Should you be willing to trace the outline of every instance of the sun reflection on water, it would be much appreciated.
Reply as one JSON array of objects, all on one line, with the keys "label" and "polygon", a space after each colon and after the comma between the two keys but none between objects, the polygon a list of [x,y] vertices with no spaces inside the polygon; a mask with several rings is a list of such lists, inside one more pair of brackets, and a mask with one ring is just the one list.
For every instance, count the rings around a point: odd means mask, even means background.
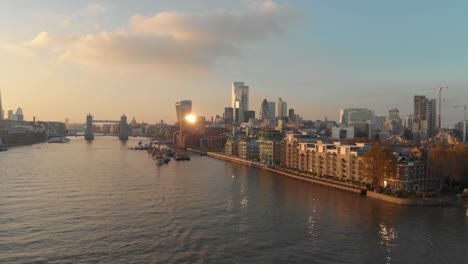
[{"label": "sun reflection on water", "polygon": [[380,245],[384,246],[387,252],[386,261],[387,264],[391,263],[391,252],[392,248],[397,247],[396,240],[398,238],[398,234],[395,228],[388,225],[389,224],[382,223],[381,222],[379,231],[380,241]]},{"label": "sun reflection on water", "polygon": [[316,245],[317,231],[317,213],[316,208],[314,205],[313,209],[308,218],[308,232],[309,236],[312,240],[312,242],[314,246]]}]

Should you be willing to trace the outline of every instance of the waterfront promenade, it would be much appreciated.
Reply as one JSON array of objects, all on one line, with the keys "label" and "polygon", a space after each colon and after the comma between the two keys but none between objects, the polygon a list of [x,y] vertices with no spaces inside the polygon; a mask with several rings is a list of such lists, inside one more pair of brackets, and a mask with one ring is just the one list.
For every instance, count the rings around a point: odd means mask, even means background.
[{"label": "waterfront promenade", "polygon": [[235,157],[226,156],[224,154],[208,152],[208,156],[214,158],[236,163],[242,165],[269,171],[273,172],[277,174],[298,180],[304,181],[336,189],[361,195],[365,195],[368,197],[395,204],[417,206],[440,206],[452,204],[450,199],[428,198],[429,199],[413,198],[400,198],[378,193],[348,184],[303,174],[293,173],[273,168],[268,167],[263,164],[245,160]]}]

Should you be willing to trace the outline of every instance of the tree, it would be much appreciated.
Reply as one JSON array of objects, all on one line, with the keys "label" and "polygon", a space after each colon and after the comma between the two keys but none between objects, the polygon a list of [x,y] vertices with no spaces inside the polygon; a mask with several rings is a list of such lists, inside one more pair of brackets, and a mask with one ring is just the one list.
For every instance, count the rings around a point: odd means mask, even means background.
[{"label": "tree", "polygon": [[450,159],[452,168],[453,168],[452,173],[450,179],[450,184],[452,188],[453,181],[463,186],[468,186],[468,146],[466,145],[459,144],[449,149],[448,154],[448,158]]},{"label": "tree", "polygon": [[385,178],[393,177],[396,173],[397,163],[396,157],[389,148],[380,146],[372,146],[367,153],[363,155],[364,171],[366,177],[372,180],[371,187],[376,188],[382,186]]},{"label": "tree", "polygon": [[439,178],[440,180],[441,186],[442,184],[442,180],[446,178],[449,173],[448,162],[447,157],[448,159],[447,150],[441,143],[434,148],[430,149],[428,154],[429,156],[429,166],[431,174],[435,177]]},{"label": "tree", "polygon": [[446,181],[449,185],[449,189],[452,191],[454,184],[458,184],[464,187],[468,186],[468,146],[466,145],[459,144],[452,147],[447,148],[442,145],[438,145],[434,148],[429,151],[430,166],[431,172],[435,176],[440,177],[441,181]]}]

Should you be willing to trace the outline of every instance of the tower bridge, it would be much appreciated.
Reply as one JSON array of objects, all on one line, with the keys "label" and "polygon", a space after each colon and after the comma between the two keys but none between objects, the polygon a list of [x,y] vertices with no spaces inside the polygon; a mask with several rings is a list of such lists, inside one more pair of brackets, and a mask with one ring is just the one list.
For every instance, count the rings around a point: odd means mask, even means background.
[{"label": "tower bridge", "polygon": [[119,139],[124,141],[128,140],[128,135],[129,133],[128,128],[127,117],[126,115],[122,115],[120,119],[120,121],[108,120],[94,120],[92,115],[89,113],[86,118],[86,122],[85,139],[88,140],[93,140],[94,138],[93,125],[95,123],[106,123],[119,124],[119,129],[118,133]]}]

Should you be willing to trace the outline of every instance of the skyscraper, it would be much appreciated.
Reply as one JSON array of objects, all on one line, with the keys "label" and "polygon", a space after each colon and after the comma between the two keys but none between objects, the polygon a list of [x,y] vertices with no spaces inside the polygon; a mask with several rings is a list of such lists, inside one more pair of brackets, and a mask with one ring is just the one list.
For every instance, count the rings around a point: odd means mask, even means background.
[{"label": "skyscraper", "polygon": [[234,118],[235,122],[239,123],[243,122],[244,118],[244,113],[249,110],[249,87],[244,84],[244,82],[233,82],[232,85],[232,107],[234,110]]},{"label": "skyscraper", "polygon": [[296,117],[294,111],[294,109],[289,109],[288,118],[289,116],[289,121],[292,122],[296,122]]},{"label": "skyscraper", "polygon": [[398,109],[390,109],[388,113],[388,117],[381,130],[389,135],[395,135],[401,132],[402,127],[401,126],[401,120]]},{"label": "skyscraper", "polygon": [[372,127],[376,130],[382,130],[383,126],[387,119],[385,116],[381,116],[378,115],[374,116],[374,127]]},{"label": "skyscraper", "polygon": [[234,118],[234,112],[232,107],[225,107],[225,111],[224,116],[226,123],[230,124],[231,123],[233,122]]},{"label": "skyscraper", "polygon": [[398,109],[390,109],[388,115],[388,119],[386,120],[390,120],[395,122],[399,124],[401,124],[401,120],[400,116],[399,111]]},{"label": "skyscraper", "polygon": [[277,113],[277,117],[282,118],[287,117],[287,103],[282,100],[282,98],[278,98]]},{"label": "skyscraper", "polygon": [[252,119],[255,119],[255,111],[251,110],[247,111],[245,111],[244,114],[244,122],[249,122],[251,118]]},{"label": "skyscraper", "polygon": [[412,130],[413,126],[413,117],[414,119],[413,115],[406,115],[404,125],[408,130]]},{"label": "skyscraper", "polygon": [[265,98],[262,102],[260,109],[259,115],[259,119],[261,120],[265,120],[270,119],[271,116],[268,102]]},{"label": "skyscraper", "polygon": [[270,119],[273,121],[277,120],[276,119],[276,103],[274,102],[268,102],[268,106],[270,115]]},{"label": "skyscraper", "polygon": [[22,108],[18,107],[20,108],[17,108],[16,115],[16,120],[18,121],[22,121],[24,120],[24,116]]},{"label": "skyscraper", "polygon": [[192,101],[190,100],[183,100],[175,103],[176,107],[177,120],[181,131],[185,129],[186,122],[185,117],[191,113],[192,109]]},{"label": "skyscraper", "polygon": [[414,98],[414,109],[412,129],[413,135],[413,139],[417,141],[426,140],[434,135],[435,131],[436,121],[436,100],[434,99],[429,100],[424,96],[420,96],[416,95]]},{"label": "skyscraper", "polygon": [[4,113],[2,104],[1,89],[0,92],[0,121],[3,121],[4,119]]}]

